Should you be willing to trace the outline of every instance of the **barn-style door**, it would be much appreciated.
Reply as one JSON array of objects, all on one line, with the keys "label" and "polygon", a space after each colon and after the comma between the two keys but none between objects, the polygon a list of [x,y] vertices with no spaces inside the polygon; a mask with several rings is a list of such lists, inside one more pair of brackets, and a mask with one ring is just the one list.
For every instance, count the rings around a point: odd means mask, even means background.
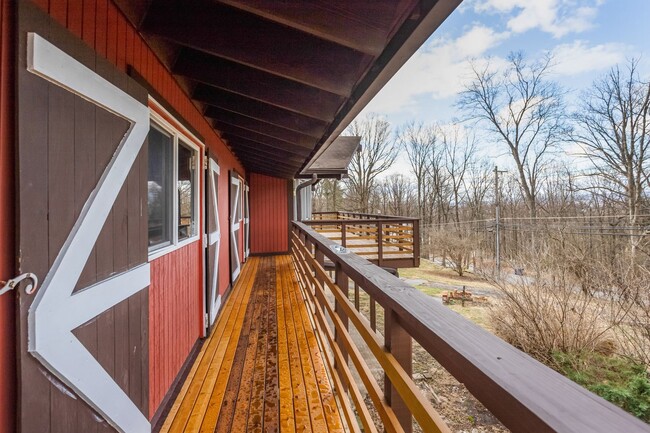
[{"label": "barn-style door", "polygon": [[249,197],[249,187],[248,183],[245,183],[243,193],[243,211],[244,233],[244,239],[245,259],[250,255],[250,220]]},{"label": "barn-style door", "polygon": [[240,273],[241,265],[241,254],[242,250],[241,245],[242,208],[241,204],[242,188],[243,186],[238,174],[231,170],[230,175],[230,236],[230,256],[231,282],[235,281]]},{"label": "barn-style door", "polygon": [[80,41],[74,39],[28,2],[19,2],[18,87],[18,224],[19,272],[34,272],[42,282],[33,296],[20,291],[18,332],[19,384],[19,431],[41,433],[118,431],[139,433],[150,431],[148,407],[148,291],[150,271],[147,261],[147,178],[146,136],[149,130],[149,116],[146,92],[128,77],[97,56]]},{"label": "barn-style door", "polygon": [[219,256],[221,240],[221,235],[219,219],[218,190],[218,182],[220,174],[220,168],[216,160],[213,156],[209,155],[206,173],[206,222],[207,234],[206,257],[206,275],[208,324],[208,328],[214,324],[221,304],[221,297],[218,291],[218,280]]}]

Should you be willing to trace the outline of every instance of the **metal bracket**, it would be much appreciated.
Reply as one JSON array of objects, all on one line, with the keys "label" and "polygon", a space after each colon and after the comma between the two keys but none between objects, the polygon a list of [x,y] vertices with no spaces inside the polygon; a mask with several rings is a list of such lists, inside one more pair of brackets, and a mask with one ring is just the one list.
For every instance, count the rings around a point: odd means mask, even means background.
[{"label": "metal bracket", "polygon": [[14,278],[7,281],[0,281],[0,285],[2,285],[2,288],[0,288],[0,295],[12,290],[20,283],[24,280],[31,280],[31,283],[25,287],[25,293],[29,295],[33,293],[37,289],[38,285],[38,278],[35,274],[31,273],[26,273]]}]

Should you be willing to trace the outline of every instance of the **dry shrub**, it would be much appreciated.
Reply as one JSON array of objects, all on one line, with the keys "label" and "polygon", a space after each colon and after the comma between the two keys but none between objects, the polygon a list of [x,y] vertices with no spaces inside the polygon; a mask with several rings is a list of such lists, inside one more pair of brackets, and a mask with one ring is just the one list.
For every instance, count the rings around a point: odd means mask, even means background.
[{"label": "dry shrub", "polygon": [[431,244],[435,250],[440,251],[447,260],[451,266],[450,266],[459,276],[463,276],[465,271],[468,266],[470,256],[474,249],[476,241],[469,236],[465,235],[454,229],[443,231],[438,231],[431,233],[430,238]]},{"label": "dry shrub", "polygon": [[635,273],[629,272],[625,273],[623,294],[622,298],[629,306],[626,316],[617,329],[616,333],[622,354],[627,356],[644,365],[650,372],[650,272],[645,268],[638,266]]},{"label": "dry shrub", "polygon": [[[612,291],[600,290],[591,293],[583,291],[574,277],[561,263],[549,264],[547,256],[542,264],[542,259],[525,263],[526,276],[508,276],[493,279],[493,283],[500,290],[500,297],[491,310],[491,318],[496,333],[510,343],[547,364],[553,364],[553,354],[558,352],[575,353],[598,352],[609,356],[615,349],[615,336],[613,330],[626,316],[628,305],[619,301],[618,296]],[[524,262],[518,261],[518,268]]]}]

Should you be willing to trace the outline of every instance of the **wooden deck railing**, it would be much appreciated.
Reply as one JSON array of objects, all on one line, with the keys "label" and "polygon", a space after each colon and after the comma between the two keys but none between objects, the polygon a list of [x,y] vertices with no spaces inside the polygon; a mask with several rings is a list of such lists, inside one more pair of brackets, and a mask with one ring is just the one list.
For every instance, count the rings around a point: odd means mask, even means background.
[{"label": "wooden deck railing", "polygon": [[304,222],[320,233],[381,267],[397,268],[418,267],[420,260],[419,227],[419,219],[415,218],[367,214],[338,211],[339,212],[317,212],[312,215],[312,219]]},{"label": "wooden deck railing", "polygon": [[[379,432],[383,427],[374,425],[360,387],[355,381],[350,365],[356,370],[385,430],[389,432],[410,432],[414,418],[424,432],[449,432],[448,428],[411,378],[412,342],[416,341],[462,384],[512,432],[610,433],[614,432],[637,433],[649,431],[648,425],[581,387],[547,367],[356,254],[343,250],[333,242],[303,223],[294,222],[291,246],[292,256],[300,284],[314,319],[320,342],[330,356],[327,360],[336,390],[351,431],[361,431],[357,419],[365,432]],[[359,290],[363,291],[384,309],[384,333],[376,332],[359,309]],[[383,388],[371,373],[365,358],[352,336],[358,334],[374,359],[384,371]],[[333,279],[324,269],[325,258],[333,263],[335,269]],[[350,282],[355,286],[354,302],[349,300]],[[351,333],[350,324],[357,331]]]}]

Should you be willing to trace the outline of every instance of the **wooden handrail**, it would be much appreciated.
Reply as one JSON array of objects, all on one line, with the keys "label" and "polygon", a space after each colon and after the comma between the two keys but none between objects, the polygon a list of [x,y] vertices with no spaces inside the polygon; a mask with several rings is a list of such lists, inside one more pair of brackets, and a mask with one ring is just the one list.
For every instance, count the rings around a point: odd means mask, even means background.
[{"label": "wooden handrail", "polygon": [[[293,222],[292,254],[306,291],[314,290],[313,300],[316,306],[329,314],[341,336],[348,331],[336,312],[324,298],[323,288],[327,287],[334,294],[335,300],[354,326],[367,325],[357,314],[359,288],[363,290],[391,316],[386,325],[397,323],[405,333],[416,341],[459,381],[512,432],[610,433],[615,432],[638,433],[650,431],[646,424],[619,408],[583,388],[437,302],[433,299],[354,253],[340,253],[333,249],[334,243],[305,224]],[[421,417],[422,413],[413,409],[422,402],[409,401],[413,396],[405,386],[405,378],[391,370],[395,364],[382,356],[392,349],[385,341],[381,353],[375,347],[370,347],[390,379],[389,391],[396,391],[409,408],[412,415]],[[333,263],[338,270],[355,283],[355,304],[351,303],[322,270],[322,261],[326,258]],[[383,333],[390,335],[393,331],[389,329]],[[428,409],[429,415],[435,417],[435,413]],[[357,368],[355,357],[350,356]],[[345,347],[353,352],[354,347]]]},{"label": "wooden handrail", "polygon": [[328,215],[336,216],[336,218],[331,218],[334,220],[349,219],[368,220],[368,219],[373,220],[377,219],[390,220],[402,220],[407,221],[414,220],[418,220],[418,218],[412,217],[400,216],[377,214],[365,213],[342,211],[323,211],[321,212],[312,212],[312,218],[310,221],[323,219],[322,218],[323,215]]}]

